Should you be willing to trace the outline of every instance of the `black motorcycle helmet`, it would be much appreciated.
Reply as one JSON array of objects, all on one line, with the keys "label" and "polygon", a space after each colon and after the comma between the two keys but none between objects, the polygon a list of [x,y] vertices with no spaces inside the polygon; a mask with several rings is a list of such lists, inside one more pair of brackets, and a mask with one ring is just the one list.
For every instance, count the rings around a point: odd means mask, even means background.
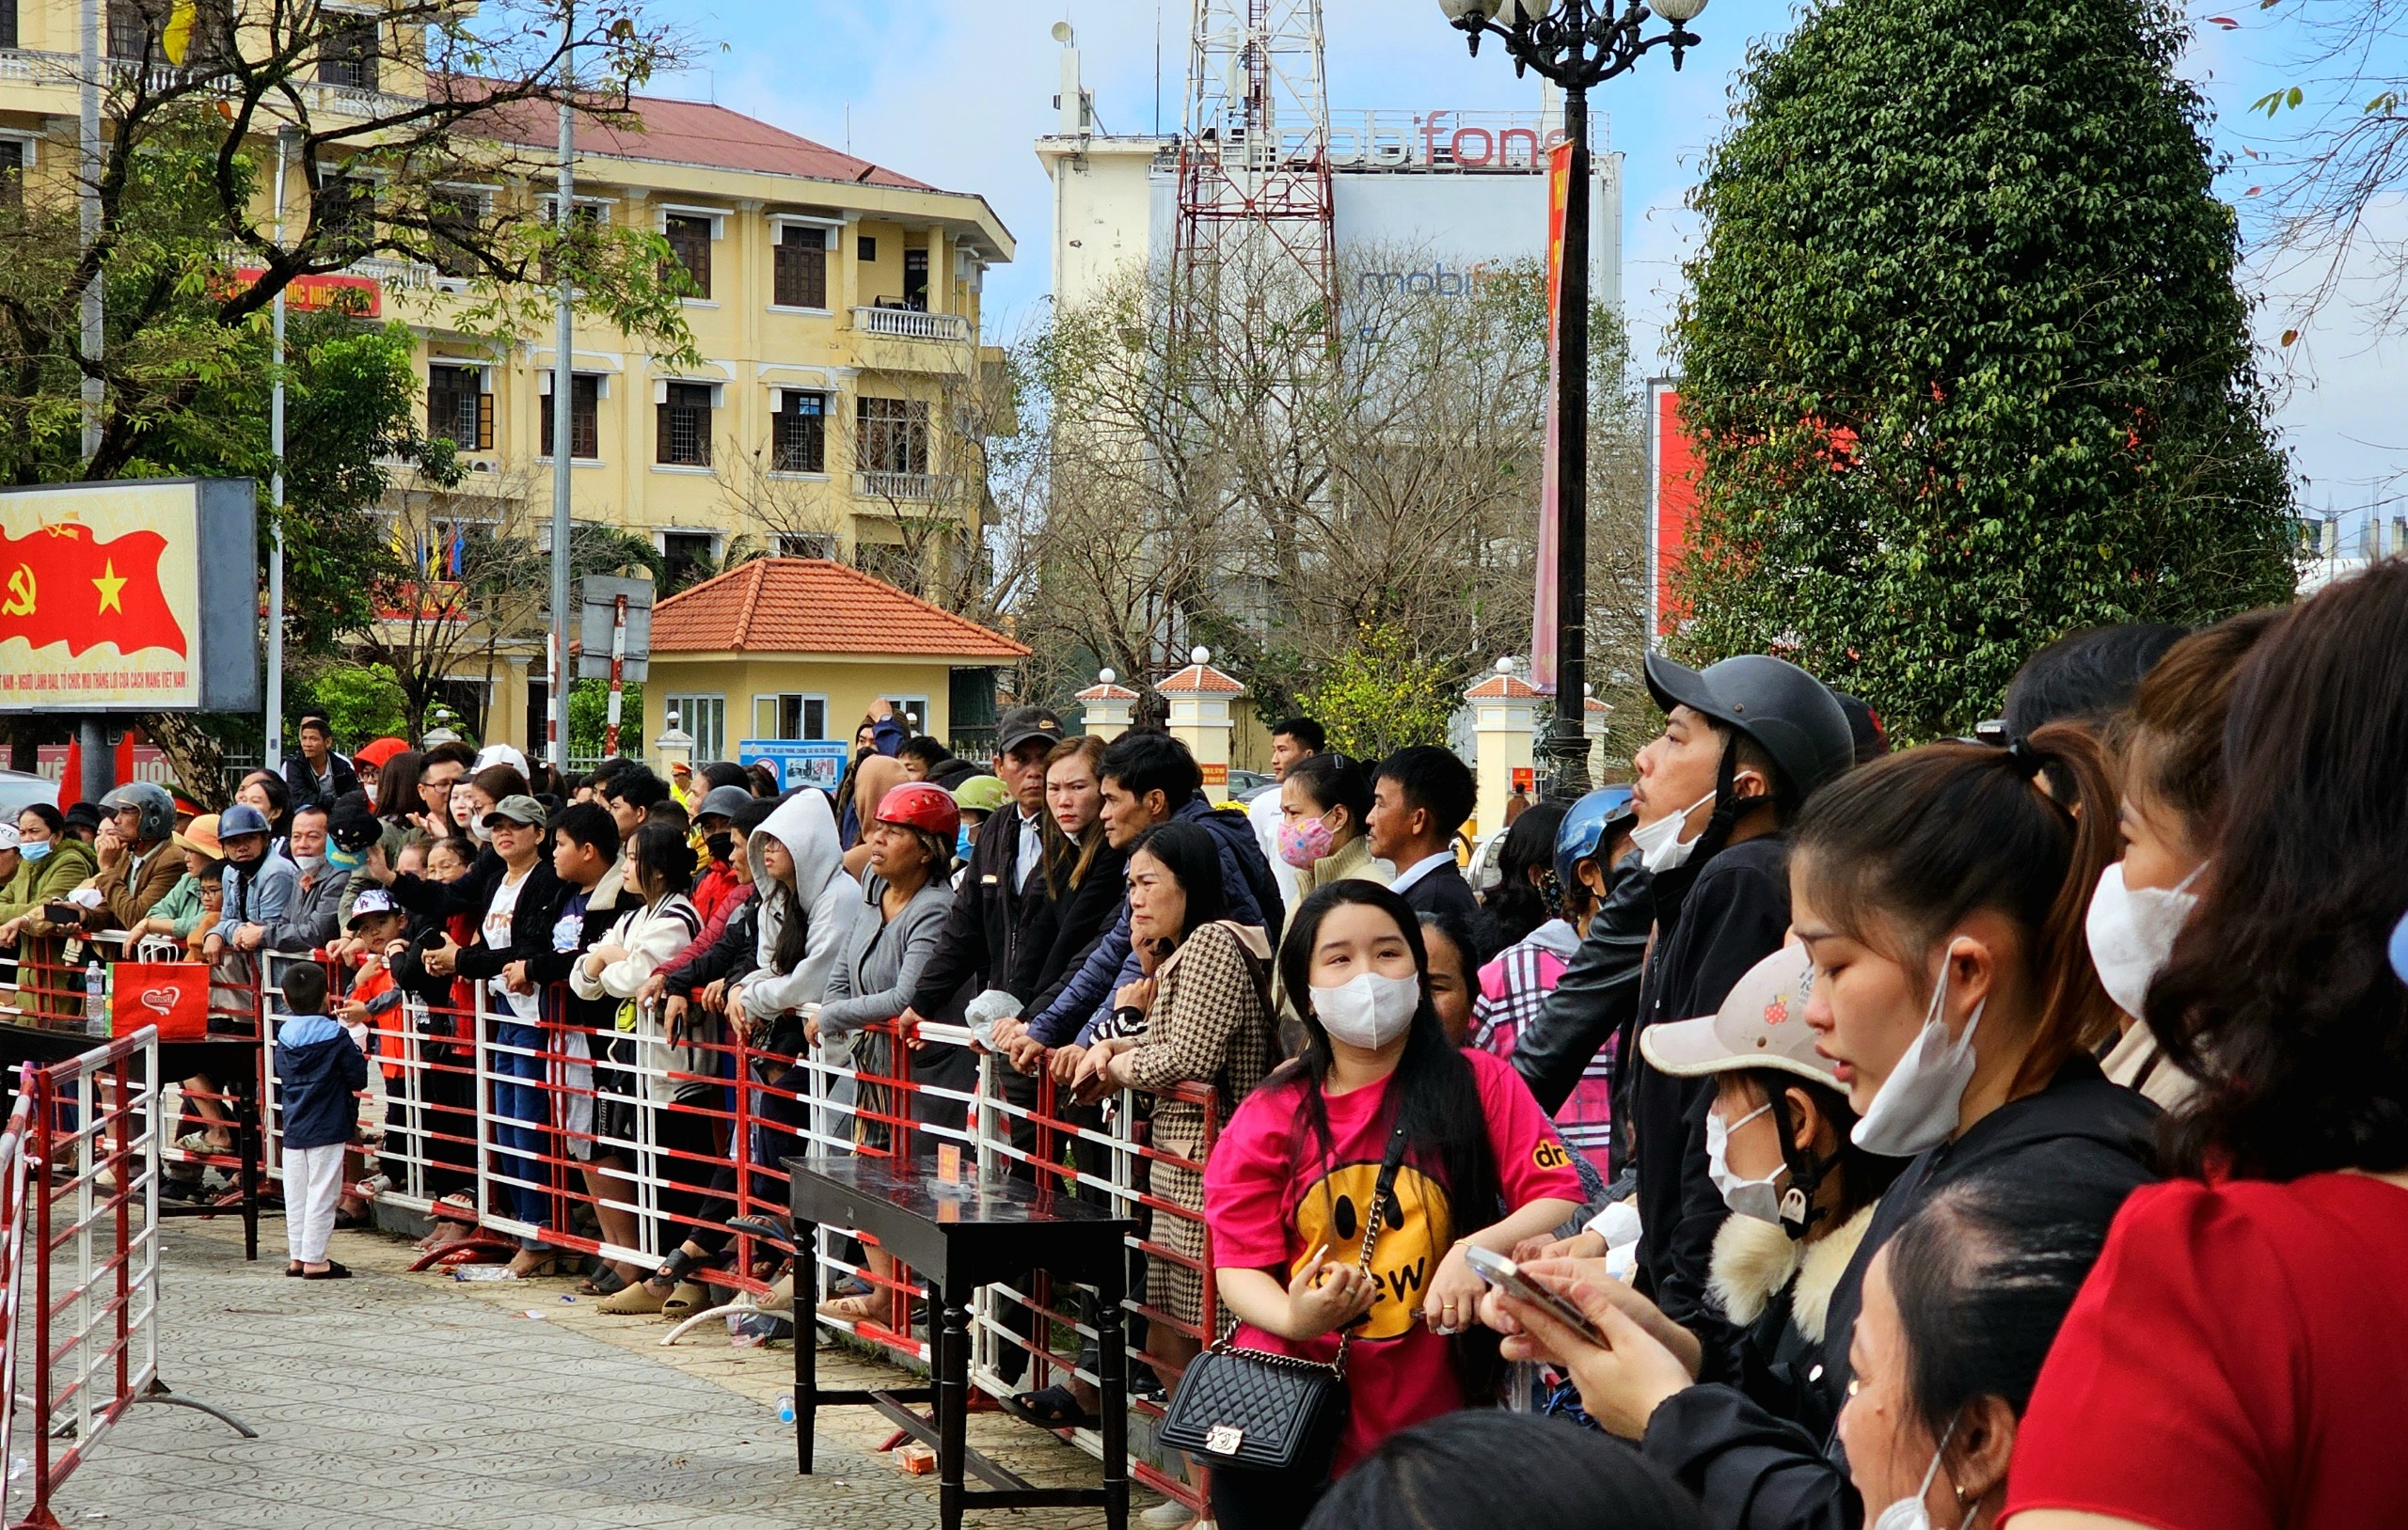
[{"label": "black motorcycle helmet", "polygon": [[[1769,755],[1783,779],[1774,786],[1784,818],[1801,806],[1814,791],[1849,768],[1855,762],[1855,740],[1848,718],[1833,692],[1812,675],[1787,661],[1763,655],[1738,655],[1696,670],[1655,653],[1645,658],[1645,676],[1652,696],[1665,712],[1683,704],[1726,728],[1747,735]],[[1727,789],[1732,768],[1727,755],[1720,786]]]}]

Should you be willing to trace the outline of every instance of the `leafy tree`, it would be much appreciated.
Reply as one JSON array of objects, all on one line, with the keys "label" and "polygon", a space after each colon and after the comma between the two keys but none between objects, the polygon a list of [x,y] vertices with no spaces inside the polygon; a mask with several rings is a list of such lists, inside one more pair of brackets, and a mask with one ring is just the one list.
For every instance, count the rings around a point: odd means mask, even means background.
[{"label": "leafy tree", "polygon": [[381,736],[407,736],[406,698],[390,670],[381,666],[335,666],[306,682],[306,709],[322,712],[327,717],[337,739],[349,747]]},{"label": "leafy tree", "polygon": [[[604,756],[607,737],[608,681],[599,679],[573,680],[569,693],[569,756],[579,759]],[[644,695],[642,682],[629,682],[623,686],[620,753],[632,757],[642,749]]]},{"label": "leafy tree", "polygon": [[1731,130],[1692,199],[1707,225],[1676,331],[1687,418],[1703,455],[1702,513],[1680,579],[1689,619],[1677,645],[1694,657],[1774,650],[1872,702],[1909,738],[1960,731],[1991,713],[2015,668],[2035,647],[2073,628],[2136,620],[2199,623],[2291,593],[2290,494],[2235,286],[2236,218],[2212,196],[2201,96],[2175,75],[2184,24],[2162,0],[2121,0],[2078,8],[2011,0],[1837,0],[1810,9],[1788,39],[1751,57]]},{"label": "leafy tree", "polygon": [[1410,634],[1395,625],[1360,627],[1354,645],[1324,668],[1300,699],[1305,711],[1323,724],[1334,746],[1360,758],[1375,759],[1406,746],[1445,744],[1450,718],[1462,702],[1457,666],[1443,659],[1418,655],[1412,650]]}]

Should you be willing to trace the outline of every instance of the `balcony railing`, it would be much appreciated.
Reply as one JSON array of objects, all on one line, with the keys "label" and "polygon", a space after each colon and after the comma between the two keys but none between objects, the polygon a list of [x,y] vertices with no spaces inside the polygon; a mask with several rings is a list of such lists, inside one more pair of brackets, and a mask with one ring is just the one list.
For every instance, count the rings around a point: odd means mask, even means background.
[{"label": "balcony railing", "polygon": [[[342,116],[381,116],[404,112],[424,104],[422,100],[388,91],[309,81],[293,81],[312,112]],[[74,87],[80,81],[81,59],[79,54],[24,49],[0,49],[0,84]],[[149,91],[154,95],[213,78],[199,71],[155,64],[143,70]],[[104,83],[138,67],[134,60],[103,56],[102,65]]]},{"label": "balcony railing", "polygon": [[972,338],[968,320],[961,315],[925,312],[911,309],[873,307],[856,307],[852,310],[854,327],[863,332],[895,338],[956,342],[966,341]]},{"label": "balcony railing", "polygon": [[948,475],[887,471],[856,472],[854,485],[856,497],[914,502],[937,501],[951,497],[955,481]]}]

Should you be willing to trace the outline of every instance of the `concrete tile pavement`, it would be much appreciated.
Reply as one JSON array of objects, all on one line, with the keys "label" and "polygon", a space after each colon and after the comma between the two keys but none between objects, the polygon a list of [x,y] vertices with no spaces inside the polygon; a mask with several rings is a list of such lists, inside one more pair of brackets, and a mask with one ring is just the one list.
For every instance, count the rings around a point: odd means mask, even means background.
[{"label": "concrete tile pavement", "polygon": [[[135,1407],[61,1491],[58,1513],[72,1530],[296,1530],[464,1526],[485,1530],[734,1530],[806,1525],[815,1530],[902,1530],[937,1522],[933,1478],[906,1476],[876,1450],[889,1427],[867,1409],[822,1413],[815,1477],[796,1475],[791,1427],[778,1423],[772,1401],[790,1386],[790,1349],[735,1349],[714,1333],[662,1349],[666,1324],[603,1316],[566,1281],[482,1284],[404,1273],[409,1245],[373,1233],[341,1235],[334,1254],[358,1272],[349,1283],[285,1280],[280,1247],[246,1266],[236,1226],[183,1222],[164,1228],[162,1372],[169,1387],[238,1414],[261,1435],[246,1442],[216,1421],[182,1408]],[[1035,1482],[1092,1483],[1096,1463],[1049,1436],[995,1414],[971,1420],[972,1442]],[[972,1524],[1085,1530],[1102,1523],[1101,1512],[997,1510],[972,1516]],[[821,1350],[823,1385],[879,1385],[897,1373],[848,1352]]]}]

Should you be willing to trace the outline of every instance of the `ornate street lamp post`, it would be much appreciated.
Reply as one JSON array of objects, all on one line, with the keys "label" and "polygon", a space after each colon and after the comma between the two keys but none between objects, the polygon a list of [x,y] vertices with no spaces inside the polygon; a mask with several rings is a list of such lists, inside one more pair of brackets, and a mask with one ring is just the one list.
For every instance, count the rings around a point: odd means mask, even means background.
[{"label": "ornate street lamp post", "polygon": [[[1587,90],[1629,70],[1650,50],[1668,45],[1677,71],[1685,50],[1703,40],[1685,27],[1705,8],[1706,0],[1631,0],[1619,10],[1592,0],[1438,0],[1449,23],[1465,33],[1475,56],[1485,35],[1500,38],[1519,74],[1534,70],[1564,91],[1564,127],[1571,150],[1561,261],[1558,371],[1557,683],[1554,717],[1542,752],[1553,763],[1552,784],[1557,797],[1576,797],[1589,790],[1589,741],[1584,731],[1588,405],[1591,160],[1588,140]],[[1668,32],[1642,35],[1651,18],[1671,24]]]}]

